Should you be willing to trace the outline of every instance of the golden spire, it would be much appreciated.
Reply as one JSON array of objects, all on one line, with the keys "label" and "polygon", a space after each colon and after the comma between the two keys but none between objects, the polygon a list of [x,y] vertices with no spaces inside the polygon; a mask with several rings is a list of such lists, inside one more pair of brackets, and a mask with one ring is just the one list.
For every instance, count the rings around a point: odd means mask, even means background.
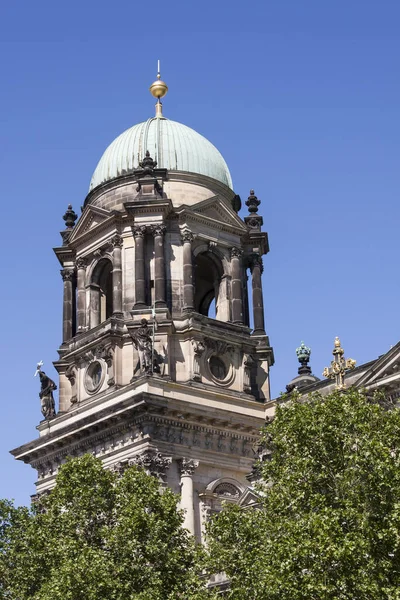
[{"label": "golden spire", "polygon": [[326,367],[323,372],[323,376],[331,379],[335,379],[336,389],[341,390],[345,389],[345,376],[346,372],[355,368],[356,361],[352,359],[344,359],[344,350],[341,346],[339,337],[336,337],[334,343],[334,348],[332,353],[335,359],[331,363],[331,367]]},{"label": "golden spire", "polygon": [[157,98],[156,109],[156,117],[162,117],[162,107],[161,98],[165,96],[168,91],[168,87],[165,82],[161,81],[160,68],[160,60],[158,60],[158,67],[157,80],[153,82],[149,89],[152,95]]}]

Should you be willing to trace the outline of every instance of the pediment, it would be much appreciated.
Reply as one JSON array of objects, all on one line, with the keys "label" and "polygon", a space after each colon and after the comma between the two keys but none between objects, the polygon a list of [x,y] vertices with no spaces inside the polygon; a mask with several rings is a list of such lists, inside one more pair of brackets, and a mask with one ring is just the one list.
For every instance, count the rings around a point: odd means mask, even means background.
[{"label": "pediment", "polygon": [[242,220],[235,212],[232,208],[227,205],[225,201],[221,200],[218,195],[212,197],[189,207],[182,207],[182,213],[183,212],[194,220],[202,221],[212,226],[222,229],[233,229],[241,235],[248,231],[246,226]]},{"label": "pediment", "polygon": [[378,387],[381,385],[390,384],[392,385],[398,383],[400,386],[400,342],[399,342],[386,353],[378,358],[363,374],[359,379],[355,381],[353,385],[358,388]]},{"label": "pediment", "polygon": [[78,222],[74,228],[69,240],[70,243],[74,241],[89,231],[94,229],[105,222],[112,216],[111,212],[102,208],[96,207],[91,205],[87,205],[82,214]]},{"label": "pediment", "polygon": [[243,493],[239,499],[238,504],[240,507],[245,508],[252,507],[258,505],[260,501],[260,498],[258,494],[251,488],[246,488],[246,489]]}]

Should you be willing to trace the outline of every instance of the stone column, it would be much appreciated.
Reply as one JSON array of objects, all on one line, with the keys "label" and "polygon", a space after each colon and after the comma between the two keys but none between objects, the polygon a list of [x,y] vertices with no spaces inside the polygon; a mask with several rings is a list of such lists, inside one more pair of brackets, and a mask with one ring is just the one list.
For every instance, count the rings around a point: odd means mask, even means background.
[{"label": "stone column", "polygon": [[164,246],[164,236],[166,231],[166,227],[162,225],[155,225],[152,231],[154,238],[154,283],[155,305],[163,308],[166,304],[165,279],[165,269]]},{"label": "stone column", "polygon": [[241,257],[243,253],[240,249],[233,247],[231,250],[231,279],[232,301],[232,323],[242,324],[244,323],[243,308],[242,285],[241,274]]},{"label": "stone column", "polygon": [[193,475],[195,470],[198,466],[200,462],[190,459],[183,458],[179,461],[179,465],[181,478],[181,507],[185,512],[183,527],[189,530],[192,535],[195,535],[195,525],[194,502],[194,496]]},{"label": "stone column", "polygon": [[135,308],[144,308],[146,305],[145,272],[144,240],[146,232],[146,226],[135,226],[133,230],[135,242]]},{"label": "stone column", "polygon": [[113,249],[113,269],[112,273],[113,293],[113,314],[123,314],[122,305],[122,249],[123,241],[120,235],[117,234],[112,237],[111,242]]},{"label": "stone column", "polygon": [[85,290],[86,282],[86,272],[87,260],[81,257],[76,260],[77,276],[77,332],[81,332],[85,331],[86,325],[86,288]]},{"label": "stone column", "polygon": [[262,257],[258,254],[255,253],[250,256],[250,267],[252,275],[252,298],[253,308],[254,330],[252,335],[265,335],[264,315],[263,298],[261,276],[263,269]]},{"label": "stone column", "polygon": [[184,230],[181,235],[183,246],[183,309],[186,311],[190,311],[194,310],[194,292],[193,275],[192,252],[193,233],[188,230]]},{"label": "stone column", "polygon": [[63,305],[63,343],[72,338],[73,334],[73,316],[74,296],[75,270],[66,268],[60,271],[64,282]]}]

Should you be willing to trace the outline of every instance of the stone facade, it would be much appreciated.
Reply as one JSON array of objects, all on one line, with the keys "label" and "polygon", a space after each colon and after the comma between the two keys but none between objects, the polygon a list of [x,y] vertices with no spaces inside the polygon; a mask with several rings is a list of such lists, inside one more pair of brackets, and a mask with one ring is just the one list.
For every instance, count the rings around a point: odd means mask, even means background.
[{"label": "stone facade", "polygon": [[[186,527],[201,540],[207,514],[220,508],[222,499],[235,502],[248,495],[246,476],[251,470],[254,459],[253,448],[270,402],[269,371],[274,356],[265,328],[261,280],[262,256],[269,251],[267,234],[261,231],[262,219],[256,215],[246,222],[237,216],[239,198],[226,186],[205,176],[174,172],[153,168],[148,156],[145,170],[138,169],[94,189],[88,196],[80,219],[62,232],[63,245],[54,250],[61,264],[64,289],[63,316],[63,340],[55,366],[59,374],[59,410],[56,417],[39,422],[39,438],[12,451],[13,455],[38,470],[37,493],[43,493],[54,485],[56,474],[66,457],[90,452],[101,459],[106,467],[120,471],[132,463],[138,464],[181,495]],[[252,286],[253,306],[249,306],[248,278]],[[255,327],[250,328],[250,313]]]}]

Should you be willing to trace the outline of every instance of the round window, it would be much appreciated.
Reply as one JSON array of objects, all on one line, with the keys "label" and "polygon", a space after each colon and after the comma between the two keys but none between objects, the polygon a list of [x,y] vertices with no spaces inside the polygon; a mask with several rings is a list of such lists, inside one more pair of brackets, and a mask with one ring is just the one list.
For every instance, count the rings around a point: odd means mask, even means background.
[{"label": "round window", "polygon": [[103,371],[101,363],[98,361],[93,361],[87,369],[85,380],[86,387],[89,392],[93,392],[97,390],[100,386],[102,382],[102,377]]},{"label": "round window", "polygon": [[209,362],[210,371],[215,378],[219,380],[224,380],[227,376],[228,372],[226,364],[217,356],[214,355],[210,357]]}]

